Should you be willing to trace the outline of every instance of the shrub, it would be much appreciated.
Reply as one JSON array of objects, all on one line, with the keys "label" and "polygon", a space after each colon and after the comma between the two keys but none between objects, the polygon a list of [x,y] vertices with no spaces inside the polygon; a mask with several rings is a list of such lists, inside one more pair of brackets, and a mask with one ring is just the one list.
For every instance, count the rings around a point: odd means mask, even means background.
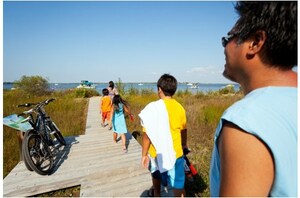
[{"label": "shrub", "polygon": [[88,98],[94,96],[98,96],[100,95],[98,91],[94,89],[90,89],[80,88],[79,89],[75,89],[73,92],[74,97],[77,98]]},{"label": "shrub", "polygon": [[232,85],[227,85],[227,86],[219,90],[219,93],[222,94],[230,94],[235,93],[234,86]]},{"label": "shrub", "polygon": [[50,92],[49,89],[49,85],[48,80],[40,76],[24,76],[26,75],[22,76],[20,80],[14,82],[14,87],[19,89],[29,95],[39,96],[47,94]]}]

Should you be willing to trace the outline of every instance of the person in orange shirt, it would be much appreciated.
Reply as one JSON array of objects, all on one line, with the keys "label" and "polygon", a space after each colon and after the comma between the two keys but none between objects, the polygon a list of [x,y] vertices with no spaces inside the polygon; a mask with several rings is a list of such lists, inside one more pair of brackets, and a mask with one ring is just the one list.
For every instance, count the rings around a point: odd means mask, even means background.
[{"label": "person in orange shirt", "polygon": [[109,90],[106,88],[105,87],[102,91],[103,96],[100,102],[100,114],[102,114],[101,126],[103,127],[107,126],[105,124],[105,119],[109,125],[110,120],[110,117],[111,113],[112,103],[111,99],[109,95]]}]

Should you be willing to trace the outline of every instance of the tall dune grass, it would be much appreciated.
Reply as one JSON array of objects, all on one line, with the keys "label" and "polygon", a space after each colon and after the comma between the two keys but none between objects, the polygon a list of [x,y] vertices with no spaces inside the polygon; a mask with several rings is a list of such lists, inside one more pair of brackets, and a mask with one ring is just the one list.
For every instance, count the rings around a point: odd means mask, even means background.
[{"label": "tall dune grass", "polygon": [[[213,148],[213,136],[219,120],[225,109],[243,96],[240,94],[223,95],[218,92],[211,92],[207,94],[203,93],[192,94],[187,91],[180,91],[173,97],[182,104],[186,111],[187,121],[188,139],[187,143],[192,152],[188,156],[189,159],[198,171],[198,175],[194,178],[194,182],[187,182],[185,187],[186,189],[187,196],[210,196],[209,191],[209,171],[212,148]],[[126,95],[125,99],[129,102],[131,111],[134,114],[135,118],[133,122],[127,121],[129,131],[140,131],[142,130],[138,116],[139,113],[148,103],[158,99],[156,92],[150,92],[146,95],[142,95],[141,93],[134,95]]]}]

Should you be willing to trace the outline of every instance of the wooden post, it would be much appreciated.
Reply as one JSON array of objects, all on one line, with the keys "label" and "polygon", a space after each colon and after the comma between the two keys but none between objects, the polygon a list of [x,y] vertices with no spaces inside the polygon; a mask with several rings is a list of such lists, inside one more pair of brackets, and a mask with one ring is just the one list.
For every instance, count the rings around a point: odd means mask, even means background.
[{"label": "wooden post", "polygon": [[19,146],[19,157],[20,161],[23,161],[22,148],[22,144],[24,137],[24,132],[20,131],[19,132],[18,130],[17,135]]}]

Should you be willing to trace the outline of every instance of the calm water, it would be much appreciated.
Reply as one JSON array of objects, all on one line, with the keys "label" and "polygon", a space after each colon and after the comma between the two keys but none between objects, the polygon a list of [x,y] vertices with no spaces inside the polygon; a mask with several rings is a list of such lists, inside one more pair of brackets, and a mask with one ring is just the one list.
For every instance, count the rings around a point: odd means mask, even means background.
[{"label": "calm water", "polygon": [[[225,87],[228,84],[205,84],[197,83],[198,87],[196,88],[191,88],[191,85],[190,85],[183,83],[179,83],[178,86],[177,90],[179,90],[183,91],[188,90],[194,93],[202,91],[203,92],[216,91]],[[123,83],[125,86],[125,90],[132,88],[140,90],[146,89],[150,89],[154,91],[156,91],[156,83],[146,83],[142,84],[136,83]],[[63,90],[72,89],[76,88],[79,84],[80,83],[49,83],[51,89],[54,90]],[[99,93],[102,93],[102,89],[107,87],[108,83],[95,83],[96,89]],[[11,83],[3,83],[3,89],[9,89],[13,88],[13,84]],[[237,92],[239,89],[239,85],[237,84],[233,84],[234,88]]]}]

